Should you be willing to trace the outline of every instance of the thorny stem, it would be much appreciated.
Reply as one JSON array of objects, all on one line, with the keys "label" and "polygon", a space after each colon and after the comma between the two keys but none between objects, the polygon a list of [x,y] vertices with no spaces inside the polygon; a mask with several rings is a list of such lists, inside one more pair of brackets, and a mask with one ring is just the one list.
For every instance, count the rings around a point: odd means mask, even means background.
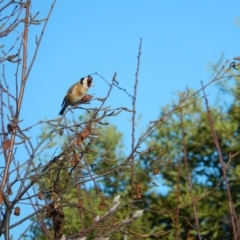
[{"label": "thorny stem", "polygon": [[[23,56],[22,75],[22,81],[19,99],[18,98],[17,105],[16,114],[15,116],[16,120],[18,119],[24,91],[25,85],[26,80],[25,77],[27,62],[27,49],[28,29],[28,23],[25,22],[24,24],[23,41]],[[11,137],[10,143],[10,147],[8,153],[6,161],[6,164],[4,172],[3,179],[1,183],[1,191],[3,191],[7,180],[10,164],[10,163],[12,156],[14,144],[16,134],[16,130],[15,128]],[[25,16],[25,19],[28,19],[29,16],[30,0],[27,0]]]},{"label": "thorny stem", "polygon": [[[138,79],[140,63],[141,50],[142,44],[142,39],[141,37],[140,41],[138,53],[137,60],[137,68],[135,76],[134,94],[132,100],[133,111],[132,118],[132,143],[131,147],[132,149],[132,153],[134,153],[135,147],[135,125],[136,107],[137,87],[138,83]],[[133,201],[134,197],[134,154],[132,154],[131,158],[131,198]],[[133,212],[130,212],[130,217],[132,213]]]},{"label": "thorny stem", "polygon": [[[23,31],[21,35],[22,38],[20,50],[19,49],[18,53],[22,52],[22,70],[21,77],[20,90],[18,94],[18,84],[16,79],[16,105],[15,114],[11,112],[13,120],[18,125],[19,119],[20,111],[23,99],[26,83],[30,72],[37,54],[40,43],[45,29],[56,0],[54,0],[49,13],[46,20],[38,42],[29,68],[27,67],[28,53],[28,37],[29,25],[32,23],[27,20],[29,20],[30,12],[31,0],[27,0],[22,6],[26,9],[24,19],[18,22],[23,22]],[[17,135],[17,131],[21,131],[19,127],[15,127],[12,132],[9,147],[9,149],[4,151],[6,161],[5,164],[4,172],[2,177],[2,181],[0,187],[0,192],[4,193],[3,192],[9,177],[9,170],[12,159],[14,154],[13,150],[15,142],[15,139]],[[9,239],[9,229],[10,215],[14,206],[16,202],[16,197],[13,202],[7,201],[9,200],[4,201],[6,209],[1,222],[0,229],[1,233],[4,233],[5,239]],[[17,73],[20,63],[20,61],[18,61],[17,66]],[[14,1],[8,2],[12,4]],[[11,4],[7,4],[6,7]],[[18,169],[15,170],[18,172]],[[19,177],[19,173],[18,174]]]},{"label": "thorny stem", "polygon": [[[216,131],[215,130],[214,123],[212,117],[211,111],[210,111],[207,98],[206,97],[205,90],[203,87],[203,91],[206,105],[207,109],[208,120],[209,122],[210,128],[214,143],[218,153],[219,160],[222,170],[223,177],[226,187],[226,189],[228,197],[228,201],[232,225],[234,238],[236,240],[238,240],[240,236],[240,231],[238,221],[239,223],[234,207],[230,190],[227,175],[227,168],[223,160],[222,155],[221,149]],[[203,85],[202,81],[201,84]]]},{"label": "thorny stem", "polygon": [[19,98],[17,101],[17,106],[15,118],[18,119],[23,98],[25,87],[26,82],[27,80],[26,76],[27,62],[27,56],[28,38],[28,26],[29,24],[27,20],[29,19],[29,11],[31,0],[27,0],[26,6],[26,10],[24,26],[23,41],[23,56],[22,71],[21,84]]}]

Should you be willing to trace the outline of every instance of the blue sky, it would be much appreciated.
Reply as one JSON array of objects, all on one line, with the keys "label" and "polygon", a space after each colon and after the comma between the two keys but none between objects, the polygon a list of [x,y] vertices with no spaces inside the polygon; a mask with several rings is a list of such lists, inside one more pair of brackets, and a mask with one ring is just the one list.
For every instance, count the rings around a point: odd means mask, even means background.
[{"label": "blue sky", "polygon": [[[27,83],[21,116],[24,121],[21,126],[28,126],[40,120],[57,118],[63,98],[68,88],[80,78],[96,71],[110,82],[115,70],[117,74],[117,79],[121,87],[126,88],[128,92],[133,93],[139,43],[139,39],[142,38],[142,51],[139,78],[139,87],[137,93],[137,116],[142,115],[137,132],[139,134],[144,131],[149,121],[158,118],[160,107],[170,103],[177,91],[189,88],[199,89],[201,79],[206,83],[213,77],[212,73],[207,70],[210,62],[217,62],[224,52],[224,60],[240,55],[240,1],[211,1],[207,0],[191,1],[163,1],[158,0],[146,1],[128,1],[124,0],[106,1],[68,1],[59,0],[56,4],[43,38],[36,61]],[[131,138],[130,132],[131,128],[131,113],[124,113],[110,121],[117,125],[119,130],[124,132],[124,144],[129,145]],[[126,107],[131,108],[131,99],[122,91],[115,89],[106,104],[113,107]],[[105,97],[108,87],[102,79],[97,76],[93,76],[95,86],[88,91],[96,97]],[[33,1],[33,15],[40,9],[39,19],[45,17],[51,1]],[[29,59],[35,47],[35,35],[41,30],[41,26],[32,26],[30,30],[29,49]],[[217,87],[211,86],[206,92],[214,95]],[[28,133],[35,138],[39,133],[39,128]],[[91,106],[98,106],[99,102],[91,102]],[[73,114],[81,114],[81,110],[75,110]],[[9,80],[13,74],[8,72]],[[210,102],[214,103],[214,98],[210,98]],[[69,111],[67,117],[73,116]],[[6,37],[3,41],[8,41]],[[15,88],[9,83],[10,87]]]},{"label": "blue sky", "polygon": [[[209,62],[217,62],[223,52],[226,59],[239,55],[240,49],[239,41],[240,35],[240,26],[235,24],[240,17],[240,1],[226,2],[202,1],[72,1],[67,5],[65,1],[59,0],[56,5],[45,33],[41,47],[27,86],[22,116],[31,113],[31,122],[45,118],[49,119],[56,118],[63,98],[68,88],[81,77],[94,72],[98,72],[110,81],[115,71],[121,87],[132,93],[136,69],[139,38],[143,39],[138,93],[137,98],[137,107],[138,115],[142,115],[140,126],[144,129],[149,121],[159,116],[159,108],[170,102],[175,97],[174,93],[179,90],[183,90],[187,87],[196,89],[200,87],[200,80],[206,82],[211,79],[212,73],[207,70]],[[122,106],[131,108],[131,100],[121,91],[115,90],[107,103],[113,107]],[[98,97],[105,97],[108,87],[99,77],[94,76],[95,87],[88,91]],[[120,130],[124,130],[130,123],[126,120],[132,116],[128,113],[112,120],[118,125]],[[40,18],[45,16],[49,0],[34,7],[40,10]],[[27,104],[34,99],[34,106]],[[97,106],[98,102],[93,102],[91,106]],[[41,27],[32,27],[37,31]],[[211,88],[208,93],[212,92],[215,88]],[[36,47],[33,40],[32,47]],[[82,113],[78,109],[77,114]]]}]

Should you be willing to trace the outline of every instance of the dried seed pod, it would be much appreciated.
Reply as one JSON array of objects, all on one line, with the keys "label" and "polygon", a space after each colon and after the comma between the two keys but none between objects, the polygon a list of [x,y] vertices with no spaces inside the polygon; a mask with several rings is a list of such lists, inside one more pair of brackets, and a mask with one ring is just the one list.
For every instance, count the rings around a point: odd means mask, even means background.
[{"label": "dried seed pod", "polygon": [[71,166],[74,167],[77,165],[80,159],[79,155],[75,154],[76,155],[73,155],[71,163]]},{"label": "dried seed pod", "polygon": [[83,139],[89,136],[90,134],[91,133],[89,128],[87,127],[85,128],[84,128],[80,134],[81,134],[81,136]]},{"label": "dried seed pod", "polygon": [[138,199],[139,197],[139,200],[142,196],[142,187],[140,183],[139,182],[136,186],[136,195]]},{"label": "dried seed pod", "polygon": [[37,196],[39,200],[41,200],[45,197],[44,196],[42,192],[38,192]]},{"label": "dried seed pod", "polygon": [[154,175],[158,175],[159,173],[159,168],[157,167],[155,168],[154,169]]},{"label": "dried seed pod", "polygon": [[89,95],[85,95],[81,101],[81,103],[85,103],[90,101],[90,99],[94,96],[87,94]]},{"label": "dried seed pod", "polygon": [[137,195],[138,200],[139,199],[142,198],[142,192],[138,192]]},{"label": "dried seed pod", "polygon": [[3,143],[2,148],[4,149],[2,150],[6,150],[10,147],[11,141],[9,139],[6,139]]},{"label": "dried seed pod", "polygon": [[83,141],[82,135],[81,137],[81,133],[76,135],[78,136],[77,137],[76,143],[79,147],[82,143]]},{"label": "dried seed pod", "polygon": [[141,184],[139,183],[137,183],[136,187],[136,191],[138,191],[142,189]]},{"label": "dried seed pod", "polygon": [[63,129],[60,129],[59,132],[60,137],[63,133]]},{"label": "dried seed pod", "polygon": [[99,210],[101,210],[101,211],[105,209],[105,202],[102,200],[99,206]]},{"label": "dried seed pod", "polygon": [[19,216],[20,214],[20,207],[16,207],[14,210],[14,214],[15,216]]},{"label": "dried seed pod", "polygon": [[82,208],[84,203],[84,202],[83,198],[80,198],[78,202],[79,207]]}]

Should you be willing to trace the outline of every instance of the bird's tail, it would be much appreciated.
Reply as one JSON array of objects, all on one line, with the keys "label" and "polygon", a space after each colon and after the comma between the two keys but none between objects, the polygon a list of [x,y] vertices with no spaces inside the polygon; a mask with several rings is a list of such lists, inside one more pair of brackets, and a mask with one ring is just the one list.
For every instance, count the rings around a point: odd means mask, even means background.
[{"label": "bird's tail", "polygon": [[67,106],[66,102],[59,113],[59,115],[63,115],[64,112],[68,105]]}]

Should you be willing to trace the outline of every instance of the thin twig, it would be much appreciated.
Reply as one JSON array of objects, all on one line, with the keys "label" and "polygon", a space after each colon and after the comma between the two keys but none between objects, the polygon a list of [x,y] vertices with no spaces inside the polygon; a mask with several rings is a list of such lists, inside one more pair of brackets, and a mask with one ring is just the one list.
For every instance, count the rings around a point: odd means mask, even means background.
[{"label": "thin twig", "polygon": [[[230,215],[233,231],[234,239],[237,240],[239,239],[240,235],[240,227],[238,223],[238,220],[237,215],[235,211],[234,205],[233,203],[229,185],[227,175],[227,169],[222,157],[222,153],[218,138],[216,131],[215,132],[214,122],[212,118],[212,115],[209,107],[207,97],[206,99],[205,89],[203,88],[202,87],[205,100],[205,102],[207,110],[208,119],[212,136],[216,149],[217,149],[219,162],[221,166],[222,170],[223,177],[226,187],[227,197],[228,195],[228,200]],[[203,85],[203,82],[200,83]]]},{"label": "thin twig", "polygon": [[[142,43],[142,39],[141,37],[138,51],[137,62],[137,67],[135,77],[134,92],[132,102],[132,107],[133,111],[132,116],[132,138],[131,149],[132,153],[134,153],[135,141],[135,137],[136,111],[137,90],[139,73],[140,63],[141,51]],[[135,177],[134,170],[134,154],[132,154],[131,157],[131,196],[132,200],[134,199],[135,185],[134,180],[135,182],[134,175]],[[132,214],[132,210],[130,213],[130,217]]]}]

